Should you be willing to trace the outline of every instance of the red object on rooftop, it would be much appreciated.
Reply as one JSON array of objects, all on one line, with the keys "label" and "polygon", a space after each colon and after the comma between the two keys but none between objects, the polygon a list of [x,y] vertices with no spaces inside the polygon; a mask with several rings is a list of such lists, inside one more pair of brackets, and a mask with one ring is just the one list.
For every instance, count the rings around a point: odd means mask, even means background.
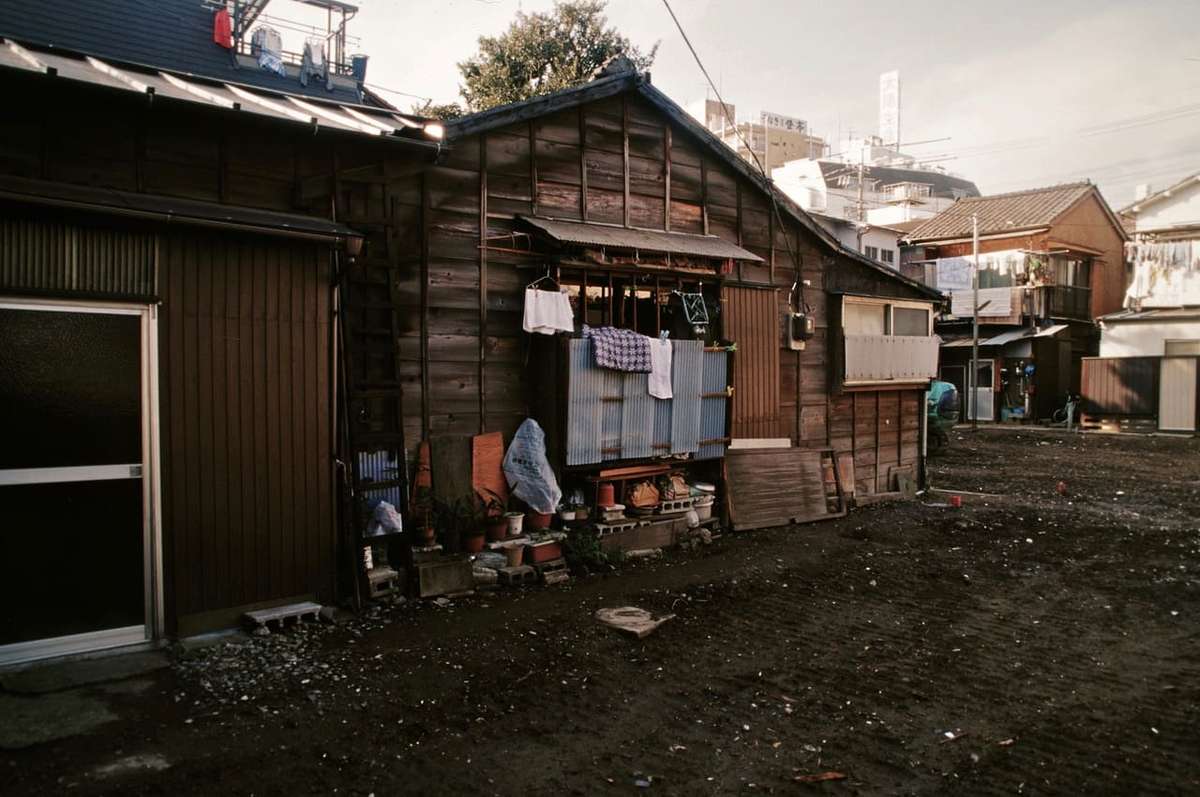
[{"label": "red object on rooftop", "polygon": [[223,8],[214,13],[213,42],[227,49],[232,49],[233,45],[232,32],[232,24],[231,17],[227,9]]}]

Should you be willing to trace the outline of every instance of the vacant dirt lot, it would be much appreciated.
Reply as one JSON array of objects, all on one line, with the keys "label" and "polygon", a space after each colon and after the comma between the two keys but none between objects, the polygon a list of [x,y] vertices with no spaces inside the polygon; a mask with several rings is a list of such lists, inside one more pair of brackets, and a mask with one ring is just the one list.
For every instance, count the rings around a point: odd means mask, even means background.
[{"label": "vacant dirt lot", "polygon": [[[353,626],[259,639],[201,653],[200,665],[158,674],[142,691],[105,695],[120,717],[99,733],[0,755],[0,792],[9,793],[428,793],[726,793],[746,791],[878,793],[1196,793],[1200,782],[1200,444],[1192,440],[998,432],[960,433],[949,452],[932,463],[936,487],[980,492],[952,510],[938,492],[919,502],[865,508],[837,522],[725,537],[707,548],[552,589],[390,609]],[[595,625],[594,609],[626,603],[677,615],[647,639],[637,642]],[[97,772],[97,768],[131,755],[159,757],[159,771]],[[830,771],[846,774],[841,782],[801,786],[793,778]]]}]

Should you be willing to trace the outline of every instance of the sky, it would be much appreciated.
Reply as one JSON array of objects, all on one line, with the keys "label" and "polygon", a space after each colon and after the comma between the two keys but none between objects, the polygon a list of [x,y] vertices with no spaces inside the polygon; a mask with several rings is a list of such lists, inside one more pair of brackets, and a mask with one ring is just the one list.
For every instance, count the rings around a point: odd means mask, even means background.
[{"label": "sky", "polygon": [[[871,0],[673,0],[671,4],[726,101],[736,105],[739,118],[767,110],[808,120],[812,130],[834,144],[840,136],[877,132],[879,73],[894,69],[901,71],[901,141],[950,140],[911,146],[908,151],[975,181],[985,195],[1088,178],[1097,183],[1114,209],[1130,203],[1139,182],[1162,188],[1200,168],[1200,4],[1195,0],[989,0],[908,0],[902,3]],[[478,36],[502,33],[518,11],[548,10],[552,0],[359,0],[361,11],[348,27],[370,59],[367,84],[445,102],[459,100],[457,63],[475,52]],[[609,0],[608,21],[644,50],[660,41],[652,82],[683,106],[712,95],[660,0]],[[304,20],[305,7],[277,0],[268,13]],[[383,94],[405,110],[416,100],[405,94]]]}]

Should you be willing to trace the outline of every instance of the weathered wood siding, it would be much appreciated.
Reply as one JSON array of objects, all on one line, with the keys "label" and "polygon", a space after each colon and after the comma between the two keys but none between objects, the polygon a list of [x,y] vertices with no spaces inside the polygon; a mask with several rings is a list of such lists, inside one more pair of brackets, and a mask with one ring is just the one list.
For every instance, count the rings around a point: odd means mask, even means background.
[{"label": "weathered wood siding", "polygon": [[[412,319],[402,343],[411,368],[406,385],[405,427],[411,440],[423,435],[513,430],[526,413],[544,414],[545,390],[527,369],[529,343],[520,328],[524,285],[540,274],[545,259],[514,253],[515,213],[723,236],[762,257],[763,264],[742,264],[724,283],[738,290],[771,290],[776,297],[772,314],[756,304],[758,339],[770,332],[773,348],[752,360],[741,351],[734,368],[737,380],[753,377],[763,389],[758,396],[774,406],[734,411],[735,436],[788,436],[804,447],[832,445],[828,313],[829,290],[914,298],[912,290],[851,259],[831,254],[812,233],[784,215],[781,223],[761,189],[715,156],[709,148],[632,91],[455,141],[443,164],[393,190],[388,239],[409,242],[393,255],[405,263],[404,282]],[[918,392],[857,393],[858,415],[865,419],[868,405],[890,415],[880,423],[882,444],[874,432],[837,437],[838,444],[873,468],[876,461],[915,465]],[[816,333],[801,353],[788,350],[782,334],[783,313],[802,303],[815,319]],[[731,312],[721,321],[729,335],[752,323],[746,316]],[[887,490],[887,470],[862,477],[872,489]],[[428,246],[421,253],[419,242],[422,229]],[[912,431],[899,434],[901,422]]]}]

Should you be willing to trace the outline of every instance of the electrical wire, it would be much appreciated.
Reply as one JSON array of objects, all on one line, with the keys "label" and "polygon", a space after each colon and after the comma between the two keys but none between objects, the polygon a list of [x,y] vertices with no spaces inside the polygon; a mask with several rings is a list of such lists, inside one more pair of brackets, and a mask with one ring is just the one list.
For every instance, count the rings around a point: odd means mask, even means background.
[{"label": "electrical wire", "polygon": [[[811,309],[805,299],[801,256],[792,248],[792,243],[777,202],[775,187],[763,164],[729,112],[729,106],[725,102],[670,4],[668,0],[662,0],[663,4],[679,32],[684,42],[717,99],[724,117],[748,151],[766,182],[766,188],[779,229],[783,236],[785,246],[794,265],[795,279],[788,298],[789,308],[798,287],[800,297],[800,310],[806,314],[811,314]],[[771,239],[770,244],[774,247],[775,241]]]}]

